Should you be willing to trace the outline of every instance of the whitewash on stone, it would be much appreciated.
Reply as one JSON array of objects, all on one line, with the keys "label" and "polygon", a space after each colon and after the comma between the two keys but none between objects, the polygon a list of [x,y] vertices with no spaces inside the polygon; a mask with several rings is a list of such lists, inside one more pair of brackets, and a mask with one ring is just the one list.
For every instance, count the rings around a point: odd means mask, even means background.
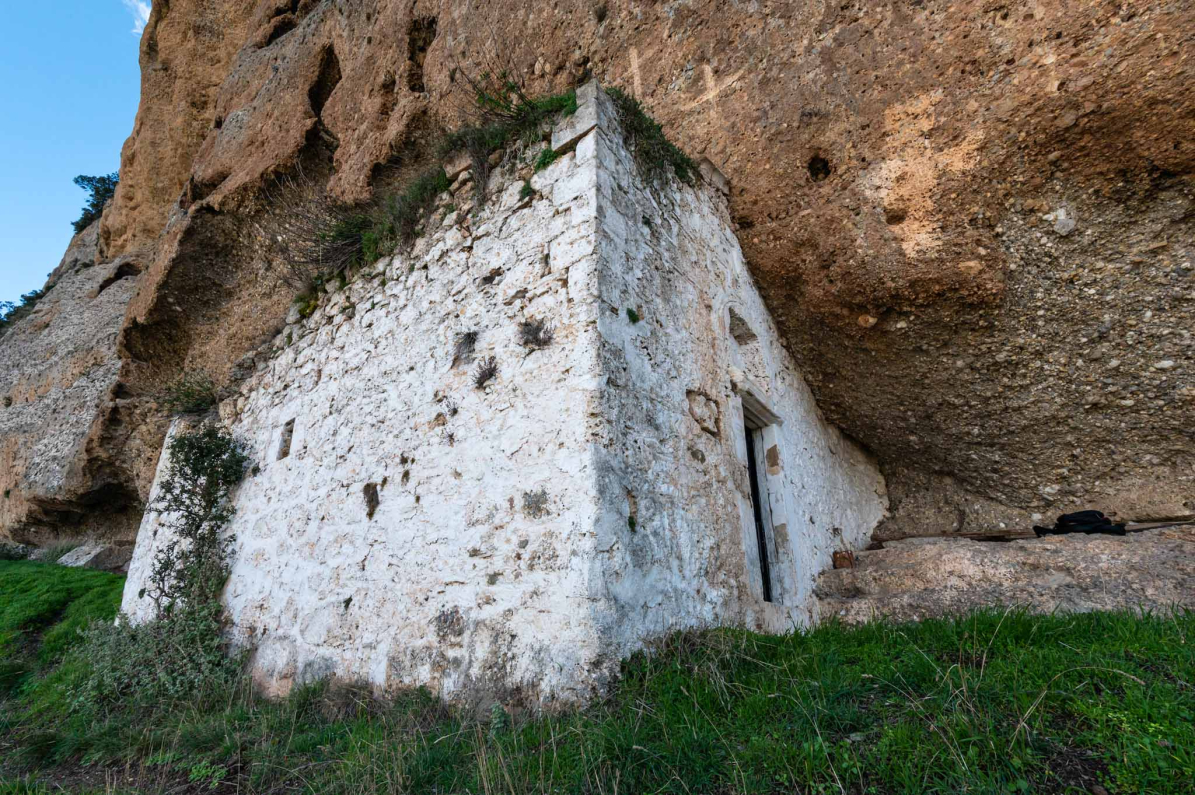
[{"label": "whitewash on stone", "polygon": [[[860,548],[887,508],[883,481],[873,460],[824,421],[754,286],[729,222],[723,179],[707,164],[697,186],[645,180],[624,140],[610,99],[593,82],[578,90],[579,111],[556,126],[552,142],[559,159],[524,183],[514,162],[495,171],[489,202],[474,214],[445,205],[410,253],[399,253],[332,295],[310,318],[290,324],[277,341],[279,349],[221,409],[222,421],[246,444],[257,467],[235,493],[235,555],[225,597],[237,643],[253,650],[253,674],[270,693],[324,675],[364,680],[383,687],[426,685],[450,699],[496,698],[534,703],[581,700],[601,691],[626,655],[673,629],[725,625],[784,631],[815,620],[812,584],[835,550]],[[151,512],[143,525],[125,594],[124,611],[143,621],[151,609],[138,595],[153,552],[167,537]],[[771,602],[766,600],[747,458],[747,424],[753,428]],[[554,338],[542,349],[520,344],[519,325],[529,319],[549,323]],[[498,363],[497,377],[477,389],[475,371],[490,356]],[[466,332],[477,332],[476,350],[464,355],[456,341]]]}]

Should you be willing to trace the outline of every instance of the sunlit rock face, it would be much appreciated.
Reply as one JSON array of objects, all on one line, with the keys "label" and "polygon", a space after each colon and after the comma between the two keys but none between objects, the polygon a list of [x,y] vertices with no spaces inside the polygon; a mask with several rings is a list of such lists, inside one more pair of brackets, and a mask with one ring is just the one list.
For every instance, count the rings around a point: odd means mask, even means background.
[{"label": "sunlit rock face", "polygon": [[76,236],[31,313],[13,324],[0,339],[0,523],[0,537],[37,545],[63,534],[131,537],[141,512],[136,493],[127,487],[129,474],[97,452],[121,412],[118,377],[117,337],[139,266],[126,259],[100,264],[95,263],[97,223]]},{"label": "sunlit rock face", "polygon": [[828,419],[874,453],[889,477],[894,505],[887,537],[933,532],[974,532],[1083,506],[1142,520],[1193,514],[1194,340],[1191,165],[1195,159],[1191,45],[1195,8],[1185,2],[928,2],[913,4],[778,2],[397,2],[174,0],[156,4],[142,43],[143,103],[123,157],[121,186],[102,222],[102,260],[138,250],[146,268],[121,330],[119,382],[127,403],[119,429],[97,414],[104,438],[84,458],[118,462],[122,487],[145,499],[165,426],[147,405],[181,368],[206,368],[223,383],[237,361],[274,335],[290,303],[264,269],[252,222],[269,213],[269,180],[310,161],[337,197],[356,202],[382,189],[388,176],[425,166],[434,135],[458,122],[472,99],[464,76],[508,69],[534,94],[567,88],[592,74],[639,97],[677,143],[730,177],[730,219],[759,290]]}]

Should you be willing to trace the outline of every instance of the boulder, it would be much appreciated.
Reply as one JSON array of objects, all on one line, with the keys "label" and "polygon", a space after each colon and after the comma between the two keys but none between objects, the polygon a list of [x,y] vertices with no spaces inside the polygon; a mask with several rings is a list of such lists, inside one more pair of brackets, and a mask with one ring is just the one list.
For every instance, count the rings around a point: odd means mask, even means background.
[{"label": "boulder", "polygon": [[957,538],[917,538],[885,543],[882,549],[857,552],[854,567],[828,570],[821,574],[815,587],[821,617],[859,623],[882,617],[904,622],[965,613],[978,609],[1017,606],[1039,613],[1129,609],[1163,611],[1176,607],[1195,608],[1195,530],[1187,526],[1130,533],[1125,536],[1073,534],[1004,542],[979,541]]},{"label": "boulder", "polygon": [[0,560],[23,560],[29,557],[31,552],[31,548],[25,545],[5,542],[0,542]]},{"label": "boulder", "polygon": [[75,549],[58,559],[57,563],[62,566],[87,568],[117,572],[127,572],[132,555],[133,545],[124,545],[106,544],[98,542],[89,542]]}]

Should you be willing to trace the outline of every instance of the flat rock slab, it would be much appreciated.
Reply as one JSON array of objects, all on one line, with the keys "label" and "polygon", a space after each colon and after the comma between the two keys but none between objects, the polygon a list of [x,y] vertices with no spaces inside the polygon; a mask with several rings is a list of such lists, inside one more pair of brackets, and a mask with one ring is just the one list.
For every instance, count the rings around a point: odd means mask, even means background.
[{"label": "flat rock slab", "polygon": [[133,545],[112,545],[93,542],[82,545],[58,559],[57,563],[62,566],[87,568],[118,572],[127,572],[133,549]]},{"label": "flat rock slab", "polygon": [[1127,609],[1167,610],[1176,606],[1195,607],[1195,530],[1176,527],[1117,536],[1101,535],[1070,535],[1002,542],[984,542],[957,538],[917,539],[886,543],[883,549],[856,553],[855,568],[823,571],[816,586],[820,616],[858,623],[882,617],[905,621],[963,613],[977,609],[1020,606],[1037,613]]}]

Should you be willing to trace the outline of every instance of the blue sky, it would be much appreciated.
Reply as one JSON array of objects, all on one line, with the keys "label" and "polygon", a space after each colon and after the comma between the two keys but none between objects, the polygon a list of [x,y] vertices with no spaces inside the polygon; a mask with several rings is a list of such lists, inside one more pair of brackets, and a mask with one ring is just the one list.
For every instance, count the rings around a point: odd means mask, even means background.
[{"label": "blue sky", "polygon": [[5,36],[0,52],[0,77],[6,121],[0,128],[0,300],[15,300],[23,293],[42,286],[49,272],[56,267],[72,235],[70,223],[78,217],[87,195],[71,182],[77,174],[103,174],[118,170],[121,147],[132,129],[139,98],[138,46],[149,3],[141,0],[54,0],[47,2],[5,4],[4,18]]}]

